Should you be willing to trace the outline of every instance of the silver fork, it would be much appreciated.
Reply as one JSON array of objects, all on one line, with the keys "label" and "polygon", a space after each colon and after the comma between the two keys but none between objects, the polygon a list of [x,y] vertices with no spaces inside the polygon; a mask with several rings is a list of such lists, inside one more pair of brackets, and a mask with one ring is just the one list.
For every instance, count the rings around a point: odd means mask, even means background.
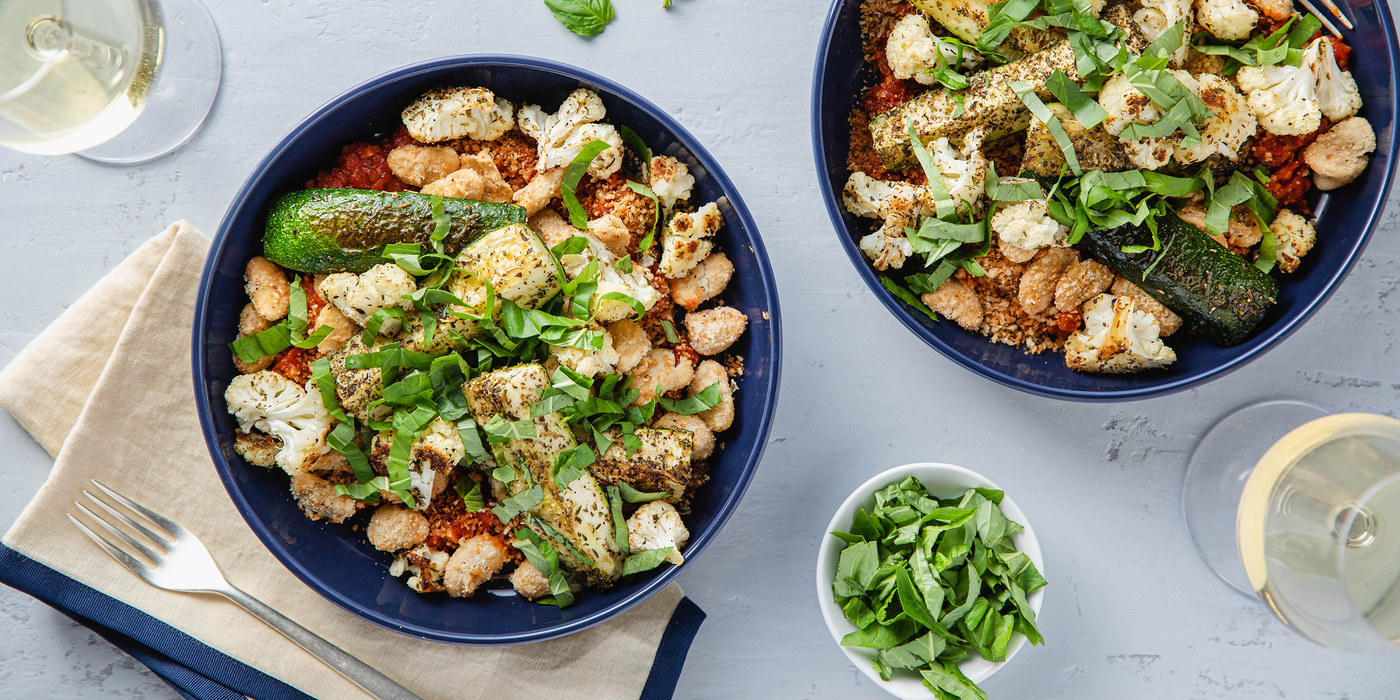
[{"label": "silver fork", "polygon": [[[228,598],[294,642],[378,700],[422,700],[420,697],[373,668],[229,583],[203,544],[177,523],[119,494],[96,480],[91,482],[107,496],[154,527],[147,527],[86,490],[82,493],[104,512],[101,516],[78,501],[74,506],[101,527],[97,531],[69,513],[68,518],[105,551],[131,571],[156,587],[174,591],[215,593]],[[120,527],[117,523],[150,542],[145,544]],[[127,549],[152,562],[147,564]]]}]

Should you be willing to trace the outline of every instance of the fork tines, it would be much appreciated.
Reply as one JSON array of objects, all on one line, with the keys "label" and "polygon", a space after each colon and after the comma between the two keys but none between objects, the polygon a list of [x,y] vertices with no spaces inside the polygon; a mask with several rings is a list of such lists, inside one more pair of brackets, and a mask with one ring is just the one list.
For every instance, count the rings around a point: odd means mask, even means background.
[{"label": "fork tines", "polygon": [[[1315,16],[1332,35],[1341,38],[1341,32],[1329,19],[1326,14],[1323,13],[1314,5],[1308,0],[1298,0],[1311,14]],[[1331,0],[1321,0],[1331,13],[1345,25],[1349,31],[1355,28],[1348,18],[1341,12],[1339,7]]]},{"label": "fork tines", "polygon": [[[120,495],[96,480],[92,480],[93,484],[109,497],[150,525],[142,524],[106,501],[85,490],[83,494],[105,514],[96,513],[81,502],[75,502],[76,508],[100,528],[94,529],[82,520],[69,513],[68,518],[105,551],[129,568],[152,568],[179,535],[179,525]],[[149,563],[132,556],[131,551],[145,558]],[[153,551],[152,547],[158,548],[161,552]]]}]

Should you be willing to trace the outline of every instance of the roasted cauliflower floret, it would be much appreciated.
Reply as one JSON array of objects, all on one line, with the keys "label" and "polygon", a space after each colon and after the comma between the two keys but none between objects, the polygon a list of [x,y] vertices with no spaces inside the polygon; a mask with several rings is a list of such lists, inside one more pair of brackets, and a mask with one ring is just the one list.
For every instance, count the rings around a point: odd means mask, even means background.
[{"label": "roasted cauliflower floret", "polygon": [[1142,0],[1142,7],[1133,14],[1133,19],[1149,42],[1154,41],[1175,24],[1183,21],[1182,45],[1170,54],[1172,66],[1180,66],[1186,58],[1187,45],[1193,33],[1193,16],[1191,0]]},{"label": "roasted cauliflower floret", "polygon": [[234,451],[252,465],[270,468],[276,465],[276,456],[281,446],[277,438],[257,431],[246,432],[240,430],[235,432]]},{"label": "roasted cauliflower floret", "polygon": [[688,540],[690,534],[675,507],[669,503],[662,501],[651,501],[640,506],[627,521],[629,546],[633,552],[671,548],[672,550],[666,557],[666,561],[678,565],[684,562],[681,550]]},{"label": "roasted cauliflower floret", "polygon": [[1303,160],[1313,171],[1313,182],[1319,190],[1332,190],[1354,181],[1366,168],[1369,162],[1368,155],[1377,148],[1375,133],[1367,120],[1360,117],[1351,117],[1333,126],[1303,151]]},{"label": "roasted cauliflower floret", "polygon": [[940,59],[938,43],[931,30],[927,19],[918,12],[906,16],[897,23],[890,32],[886,47],[886,58],[896,77],[901,80],[914,79],[925,85],[932,85],[936,83],[936,79],[930,71],[936,67]]},{"label": "roasted cauliflower floret", "polygon": [[1313,42],[1320,49],[1314,71],[1317,77],[1317,86],[1316,90],[1320,108],[1324,115],[1334,123],[1356,114],[1363,105],[1355,80],[1350,72],[1342,70],[1336,61],[1331,41],[1324,37]]},{"label": "roasted cauliflower floret", "polygon": [[513,106],[506,100],[495,97],[492,92],[483,88],[454,87],[430,90],[405,108],[401,117],[411,136],[425,144],[455,139],[471,139],[481,141],[495,140],[515,126]]},{"label": "roasted cauliflower floret", "polygon": [[[394,264],[382,262],[359,275],[352,273],[337,273],[329,275],[319,284],[318,291],[350,320],[362,327],[372,315],[382,309],[403,306],[403,297],[412,294],[416,289],[416,282],[411,274]],[[385,319],[379,330],[380,335],[392,335],[400,329],[400,320],[392,316]]]},{"label": "roasted cauliflower floret", "polygon": [[674,279],[686,276],[697,264],[711,253],[713,246],[711,238],[724,224],[723,216],[716,203],[708,203],[692,214],[688,213],[677,214],[667,225],[662,241],[663,249],[660,261],[660,270],[667,278]]},{"label": "roasted cauliflower floret", "polygon": [[603,346],[597,350],[549,345],[550,356],[560,364],[569,368],[586,377],[591,377],[601,374],[613,374],[619,359],[619,355],[613,344],[612,336],[604,329],[595,327],[591,329],[602,334]]},{"label": "roasted cauliflower floret", "polygon": [[495,536],[487,534],[479,534],[460,543],[459,547],[452,555],[446,566],[442,582],[452,597],[469,597],[475,593],[479,586],[491,578],[506,563],[507,551],[504,544]]},{"label": "roasted cauliflower floret", "polygon": [[[422,511],[428,508],[433,498],[445,488],[448,474],[465,456],[465,447],[456,428],[440,417],[432,420],[424,431],[412,444],[410,449],[409,490],[413,495],[416,509]],[[384,431],[375,436],[371,459],[379,466],[384,466],[383,462],[388,456],[389,447],[393,441],[394,432]]]},{"label": "roasted cauliflower floret", "polygon": [[1161,341],[1159,324],[1152,315],[1136,310],[1136,303],[1132,298],[1102,294],[1089,302],[1084,314],[1085,327],[1071,335],[1065,346],[1066,363],[1072,369],[1083,372],[1104,373],[1132,373],[1154,368],[1165,367],[1176,360],[1175,352]]},{"label": "roasted cauliflower floret", "polygon": [[933,311],[952,320],[965,329],[975,331],[980,327],[983,320],[984,313],[980,299],[974,290],[955,279],[949,278],[936,291],[921,295],[921,301]]},{"label": "roasted cauliflower floret", "polygon": [[[588,247],[578,253],[563,255],[560,259],[566,274],[573,280],[586,270],[590,262],[596,261],[597,288],[590,300],[590,308],[597,322],[607,323],[637,316],[637,310],[624,300],[603,298],[610,293],[620,293],[640,302],[645,310],[650,310],[662,298],[663,294],[651,285],[651,275],[647,268],[634,264],[626,271],[617,267],[619,259],[591,232],[583,232],[566,225],[572,235],[585,238],[588,242]],[[545,217],[541,217],[542,231],[558,224],[552,224]],[[549,243],[547,238],[546,245],[558,245]]]},{"label": "roasted cauliflower floret", "polygon": [[1026,200],[1005,206],[998,211],[991,221],[991,227],[1003,244],[1027,250],[1033,250],[1053,245],[1064,240],[1069,230],[1051,217],[1046,204],[1043,200]]},{"label": "roasted cauliflower floret", "polygon": [[280,267],[261,256],[256,256],[248,262],[245,272],[245,289],[258,313],[267,321],[276,321],[286,316],[289,307],[290,295],[290,283],[286,275]]},{"label": "roasted cauliflower floret", "polygon": [[420,593],[438,592],[444,590],[443,580],[450,558],[449,553],[432,549],[423,543],[397,556],[389,569],[390,575],[396,577],[406,572],[411,576],[404,582],[413,590]]},{"label": "roasted cauliflower floret", "polygon": [[1263,128],[1270,133],[1281,135],[1305,135],[1317,130],[1321,124],[1322,113],[1316,90],[1317,77],[1314,71],[1320,49],[1316,41],[1304,51],[1301,65],[1295,67],[1286,65],[1258,67],[1243,66],[1236,75],[1236,80],[1242,92],[1246,93],[1248,103]]},{"label": "roasted cauliflower floret", "polygon": [[1313,224],[1300,215],[1288,209],[1280,209],[1270,228],[1276,239],[1276,258],[1279,269],[1287,274],[1297,270],[1302,258],[1312,249],[1316,241],[1316,230]]},{"label": "roasted cauliflower floret", "polygon": [[1214,114],[1199,127],[1201,142],[1198,146],[1188,148],[1178,145],[1175,151],[1175,160],[1186,165],[1201,162],[1214,155],[1219,154],[1232,161],[1238,161],[1244,154],[1244,147],[1257,131],[1258,123],[1255,113],[1248,102],[1229,82],[1217,75],[1205,73],[1194,79],[1193,84],[1186,84]]},{"label": "roasted cauliflower floret", "polygon": [[308,382],[309,390],[297,385],[276,372],[265,370],[254,374],[240,375],[231,381],[224,395],[229,411],[238,421],[240,430],[248,432],[254,429],[280,439],[281,447],[276,458],[277,465],[293,476],[306,472],[319,457],[331,449],[324,441],[334,422],[323,405],[319,389]]},{"label": "roasted cauliflower floret", "polygon": [[1227,41],[1237,41],[1246,39],[1252,34],[1259,21],[1259,13],[1242,0],[1196,0],[1197,21],[1212,35]]},{"label": "roasted cauliflower floret", "polygon": [[379,344],[372,347],[364,345],[360,336],[355,335],[330,357],[330,368],[336,387],[336,392],[341,408],[366,423],[370,420],[387,420],[393,408],[382,404],[370,409],[369,405],[382,397],[382,370],[377,367],[353,370],[347,368],[346,361],[349,356],[372,353],[379,349]]},{"label": "roasted cauliflower floret", "polygon": [[930,215],[934,213],[933,201],[926,188],[902,182],[878,180],[858,171],[851,174],[843,190],[843,201],[847,210],[856,215],[879,219],[884,222],[882,228],[860,239],[859,248],[871,260],[877,270],[900,269],[907,258],[913,254],[912,246],[904,234],[904,228],[914,226],[919,215]]},{"label": "roasted cauliflower floret", "polygon": [[666,211],[671,211],[678,200],[688,200],[696,180],[689,172],[688,167],[677,159],[665,156],[653,156],[649,164],[650,188]]},{"label": "roasted cauliflower floret", "polygon": [[949,194],[961,209],[977,215],[981,210],[987,163],[980,150],[985,127],[977,127],[967,135],[961,152],[954,148],[947,138],[940,138],[929,145],[929,152],[941,172]]},{"label": "roasted cauliflower floret", "polygon": [[598,123],[606,116],[606,109],[597,94],[581,88],[571,93],[555,114],[549,114],[537,105],[527,105],[519,110],[518,121],[521,131],[536,140],[539,158],[537,167],[541,172],[568,166],[584,146],[594,140],[602,140],[610,145],[590,162],[588,173],[596,179],[607,179],[621,167],[623,145],[620,134],[615,127]]}]

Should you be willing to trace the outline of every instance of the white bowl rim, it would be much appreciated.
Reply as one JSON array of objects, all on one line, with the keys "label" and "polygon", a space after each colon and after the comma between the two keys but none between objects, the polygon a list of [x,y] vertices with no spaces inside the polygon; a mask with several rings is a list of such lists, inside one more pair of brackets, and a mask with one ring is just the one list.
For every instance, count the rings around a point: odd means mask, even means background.
[{"label": "white bowl rim", "polygon": [[[913,474],[924,484],[936,476],[967,484],[958,488],[982,487],[1006,491],[981,474],[953,464],[936,462],[917,462],[892,468],[875,475],[855,489],[842,503],[821,535],[815,577],[819,607],[829,632],[838,645],[843,636],[856,629],[835,604],[831,586],[840,553],[846,542],[828,534],[833,530],[845,532],[857,509],[873,499],[874,492]],[[916,674],[896,668],[890,681],[883,681],[871,665],[874,651],[856,647],[839,647],[857,668],[884,690],[906,700],[927,700],[931,695]],[[1044,577],[1045,571],[1042,553],[1036,535],[1024,513],[1007,493],[1000,506],[1005,516],[1023,526],[1024,530],[1011,536],[1019,551],[1025,552]],[[1006,661],[991,663],[975,654],[959,663],[960,670],[972,681],[980,684],[1010,662],[1027,640],[1023,633],[1015,632],[1008,645]],[[1027,595],[1027,602],[1039,619],[1045,587]],[[929,489],[937,498],[947,496]]]}]

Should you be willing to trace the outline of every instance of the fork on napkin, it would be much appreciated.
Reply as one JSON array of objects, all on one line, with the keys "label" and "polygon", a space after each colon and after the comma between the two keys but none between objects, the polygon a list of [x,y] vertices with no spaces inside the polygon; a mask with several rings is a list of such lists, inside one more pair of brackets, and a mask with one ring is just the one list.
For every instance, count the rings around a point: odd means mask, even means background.
[{"label": "fork on napkin", "polygon": [[263,548],[229,501],[206,450],[195,412],[189,357],[193,307],[208,240],[187,223],[180,221],[142,246],[75,303],[0,372],[0,402],[57,460],[48,480],[0,542],[0,581],[45,601],[134,655],[188,698],[369,698],[364,692],[228,600],[159,590],[132,576],[64,517],[94,478],[151,505],[197,534],[225,571],[249,594],[425,698],[671,698],[689,645],[705,615],[673,584],[615,620],[564,638],[517,647],[459,647],[418,640],[370,624],[349,615],[302,584]]}]

